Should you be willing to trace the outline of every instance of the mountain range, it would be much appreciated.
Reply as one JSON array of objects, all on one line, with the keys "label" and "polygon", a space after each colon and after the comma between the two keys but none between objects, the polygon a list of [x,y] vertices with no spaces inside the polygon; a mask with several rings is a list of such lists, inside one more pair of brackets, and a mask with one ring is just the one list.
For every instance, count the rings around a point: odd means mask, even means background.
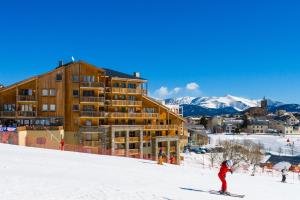
[{"label": "mountain range", "polygon": [[[228,95],[221,97],[192,97],[188,96],[176,98],[169,98],[164,100],[167,105],[179,105],[183,107],[183,112],[184,116],[188,116],[207,115],[212,116],[216,115],[229,114],[237,114],[251,107],[260,107],[261,100],[253,100],[241,97],[238,97],[230,95]],[[289,112],[300,112],[300,105],[296,104],[286,104],[282,102],[276,101],[270,100],[272,99],[267,99],[269,112],[274,112],[277,110],[285,110]]]}]

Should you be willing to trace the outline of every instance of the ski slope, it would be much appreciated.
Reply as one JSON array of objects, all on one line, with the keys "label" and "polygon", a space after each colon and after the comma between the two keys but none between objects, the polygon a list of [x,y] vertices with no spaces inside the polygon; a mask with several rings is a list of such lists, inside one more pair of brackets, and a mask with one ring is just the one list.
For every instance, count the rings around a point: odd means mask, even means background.
[{"label": "ski slope", "polygon": [[[207,191],[212,189],[216,190],[221,186],[216,174],[216,170],[203,169],[199,166],[185,163],[181,166],[169,165],[160,166],[153,162],[143,160],[69,152],[64,152],[52,150],[16,146],[4,144],[0,144],[0,167],[1,171],[0,186],[0,199],[7,200],[104,200],[112,199],[115,200],[158,200],[213,200],[234,199],[236,198],[209,194]],[[234,193],[243,194],[247,196],[243,199],[270,199],[274,200],[291,199],[297,199],[300,183],[297,179],[292,181],[291,176],[288,177],[288,184],[279,183],[280,177],[276,176],[258,176],[252,177],[247,174],[236,174],[226,176],[229,182],[229,190]]]}]

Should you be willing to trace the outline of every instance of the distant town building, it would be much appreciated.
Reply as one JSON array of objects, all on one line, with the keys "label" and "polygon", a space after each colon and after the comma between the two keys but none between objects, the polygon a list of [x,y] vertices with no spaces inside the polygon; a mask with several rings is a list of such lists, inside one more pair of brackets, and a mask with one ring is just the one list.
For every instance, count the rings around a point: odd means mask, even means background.
[{"label": "distant town building", "polygon": [[259,107],[253,107],[246,109],[243,113],[250,117],[259,117],[266,116],[268,112],[267,108],[268,106],[267,101],[268,100],[264,99],[261,102],[261,106]]},{"label": "distant town building", "polygon": [[268,132],[269,126],[269,121],[267,120],[253,120],[255,121],[251,121],[249,125],[247,127],[248,133],[259,134],[263,134]]}]

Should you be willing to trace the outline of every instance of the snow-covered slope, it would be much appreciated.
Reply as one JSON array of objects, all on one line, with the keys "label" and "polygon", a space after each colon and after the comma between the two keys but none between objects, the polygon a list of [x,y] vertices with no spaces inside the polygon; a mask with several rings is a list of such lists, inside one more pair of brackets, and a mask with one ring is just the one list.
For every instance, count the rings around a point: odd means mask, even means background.
[{"label": "snow-covered slope", "polygon": [[[229,197],[209,194],[207,191],[212,189],[217,190],[220,186],[216,170],[202,169],[201,165],[190,165],[186,163],[182,166],[167,165],[159,166],[155,162],[142,160],[107,156],[103,156],[70,152],[65,152],[0,144],[0,167],[1,171],[0,186],[0,198],[7,200],[92,200],[160,200],[172,199],[173,200],[221,200],[232,199]],[[252,177],[247,174],[232,173],[233,175],[228,174],[229,190],[232,192],[246,195],[245,200],[270,199],[274,200],[289,199],[297,199],[299,191],[300,182],[291,178],[293,176],[288,176],[288,184],[279,183],[280,177],[275,175],[270,176],[264,175]]]}]

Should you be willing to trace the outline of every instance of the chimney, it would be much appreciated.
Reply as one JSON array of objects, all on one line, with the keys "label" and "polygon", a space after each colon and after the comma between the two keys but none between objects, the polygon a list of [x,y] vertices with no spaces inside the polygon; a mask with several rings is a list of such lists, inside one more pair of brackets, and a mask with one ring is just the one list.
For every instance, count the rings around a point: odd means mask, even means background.
[{"label": "chimney", "polygon": [[134,77],[139,78],[140,78],[140,72],[134,72],[133,75]]},{"label": "chimney", "polygon": [[64,62],[63,64],[63,60],[59,60],[59,64],[58,67],[59,67],[63,66]]}]

